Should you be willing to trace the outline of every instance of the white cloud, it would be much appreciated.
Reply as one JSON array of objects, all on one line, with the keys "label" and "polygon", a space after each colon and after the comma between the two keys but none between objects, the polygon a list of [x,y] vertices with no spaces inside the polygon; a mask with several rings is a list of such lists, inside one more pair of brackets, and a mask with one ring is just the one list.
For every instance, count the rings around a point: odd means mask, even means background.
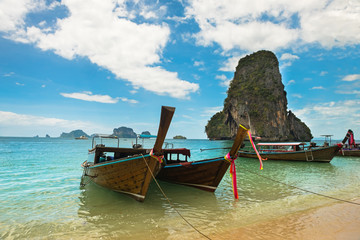
[{"label": "white cloud", "polygon": [[324,87],[320,86],[315,86],[310,89],[315,90],[321,90],[326,89]]},{"label": "white cloud", "polygon": [[140,103],[136,100],[130,99],[122,97],[119,98],[119,99],[124,102],[128,102],[133,104]]},{"label": "white cloud", "polygon": [[353,81],[360,80],[360,74],[351,74],[353,75],[348,75],[343,78],[342,80],[345,81]]},{"label": "white cloud", "polygon": [[218,75],[217,74],[216,79],[219,79],[220,81],[220,86],[229,87],[230,83],[232,79],[228,79],[225,75]]},{"label": "white cloud", "polygon": [[298,59],[299,59],[299,57],[295,55],[289,53],[285,53],[281,55],[280,60],[284,62],[281,64],[281,68],[283,68],[291,66],[293,62],[294,61]]},{"label": "white cloud", "polygon": [[300,94],[292,94],[292,96],[296,98],[300,98],[300,100],[303,96]]},{"label": "white cloud", "polygon": [[25,86],[25,84],[17,82],[15,84],[19,86]]},{"label": "white cloud", "polygon": [[347,129],[360,129],[360,100],[350,100],[346,101],[330,102],[324,103],[312,104],[305,107],[297,110],[292,110],[298,118],[299,118],[309,126],[314,136],[318,137],[322,134],[335,134],[334,139],[341,139],[345,136]]},{"label": "white cloud", "polygon": [[214,115],[214,114],[223,110],[223,106],[219,106],[215,107],[209,107],[205,108],[201,114],[200,115],[200,116],[205,117],[210,117]]},{"label": "white cloud", "polygon": [[224,62],[222,66],[219,70],[221,71],[230,72],[235,72],[237,66],[240,59],[246,56],[245,54],[243,55],[237,55],[229,58]]},{"label": "white cloud", "polygon": [[301,27],[301,39],[307,43],[318,43],[325,48],[340,47],[351,45],[359,44],[360,40],[359,30],[360,8],[360,1],[347,1],[339,0],[327,1],[323,0],[317,2],[321,3],[321,6],[311,8],[304,11],[300,11],[299,14]]},{"label": "white cloud", "polygon": [[56,118],[51,118],[39,116],[20,114],[12,112],[0,111],[0,127],[2,136],[30,136],[50,134],[50,136],[54,137],[58,137],[62,132],[69,132],[73,130],[80,129],[84,130],[86,133],[91,134],[97,132],[111,132],[111,128],[109,128],[96,124],[89,122],[67,120]]},{"label": "white cloud", "polygon": [[323,0],[313,1],[307,0],[303,1],[291,0],[260,0],[256,1],[246,0],[232,1],[234,0],[225,0],[221,1],[213,0],[190,0],[189,6],[185,9],[187,18],[193,17],[199,23],[200,31],[195,35],[198,45],[208,46],[214,43],[219,44],[224,51],[238,48],[247,51],[255,51],[263,49],[274,50],[286,48],[294,44],[299,45],[316,43],[327,48],[359,44],[360,40],[358,19],[360,19],[360,1],[354,1],[332,0],[334,1]]},{"label": "white cloud", "polygon": [[291,61],[299,59],[299,57],[295,55],[289,53],[285,53],[281,55],[280,60],[289,60]]},{"label": "white cloud", "polygon": [[200,66],[204,66],[204,62],[202,61],[194,61],[194,66],[196,67]]},{"label": "white cloud", "polygon": [[328,74],[328,72],[326,71],[321,71],[320,74],[320,76],[324,76]]},{"label": "white cloud", "polygon": [[287,84],[287,85],[291,85],[296,83],[295,80],[290,80]]},{"label": "white cloud", "polygon": [[15,74],[13,73],[15,72],[11,72],[3,74],[4,77],[10,77]]},{"label": "white cloud", "polygon": [[[7,32],[10,38],[17,41],[36,44],[40,49],[53,51],[64,58],[72,59],[78,56],[88,58],[91,62],[109,70],[119,78],[128,81],[135,87],[140,87],[160,95],[169,95],[176,98],[189,98],[189,94],[198,91],[199,85],[178,78],[178,73],[170,72],[161,67],[155,65],[161,63],[162,52],[170,37],[170,28],[165,24],[152,24],[144,23],[138,24],[130,20],[138,14],[135,10],[128,10],[124,1],[94,0],[84,2],[66,0],[62,1],[63,6],[67,7],[69,15],[62,19],[58,19],[55,25],[50,30],[35,26],[25,26],[25,18],[27,13],[47,7],[42,1],[15,1],[20,10],[2,17],[8,23],[1,30]],[[11,11],[14,6],[7,1],[1,5],[4,12]],[[141,15],[147,18],[152,16],[150,9],[146,15],[146,8],[142,5]],[[166,11],[165,7],[160,9],[162,11]]]},{"label": "white cloud", "polygon": [[[67,98],[72,98],[87,101],[97,102],[104,103],[117,103],[119,99],[120,98],[113,98],[108,95],[93,95],[92,92],[91,92],[83,91],[85,92],[77,93],[61,93],[59,94]],[[129,100],[125,98],[121,98],[122,101],[127,101]],[[133,101],[135,101],[134,99]]]},{"label": "white cloud", "polygon": [[8,0],[2,0],[0,3],[0,31],[14,31],[21,27],[25,24],[24,20],[26,15],[29,11],[36,11],[44,7],[44,1],[40,0],[36,2],[33,0],[20,0],[16,1]]}]

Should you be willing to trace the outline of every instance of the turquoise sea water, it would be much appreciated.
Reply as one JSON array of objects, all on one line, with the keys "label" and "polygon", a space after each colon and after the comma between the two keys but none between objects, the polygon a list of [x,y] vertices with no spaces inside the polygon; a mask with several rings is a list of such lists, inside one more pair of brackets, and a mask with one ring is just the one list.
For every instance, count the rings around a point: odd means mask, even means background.
[{"label": "turquoise sea water", "polygon": [[[80,189],[80,180],[82,173],[81,163],[87,159],[87,151],[91,146],[91,140],[78,140],[54,138],[12,138],[0,137],[0,239],[195,239],[204,238],[184,221],[173,208],[177,209],[187,221],[204,234],[216,238],[221,238],[221,234],[230,229],[283,216],[289,214],[334,203],[336,201],[293,188],[289,185],[342,199],[351,200],[360,197],[360,158],[348,157],[335,157],[331,163],[292,162],[264,161],[264,169],[260,172],[258,160],[242,158],[236,160],[237,170],[237,183],[240,197],[237,201],[233,197],[230,175],[226,174],[215,193],[210,193],[188,187],[158,182],[170,201],[171,206],[154,182],[150,186],[145,202],[140,203],[128,197],[91,184]],[[231,146],[232,142],[226,141],[191,140],[166,140],[176,147],[186,147],[191,149],[191,161],[226,155],[227,150],[199,151],[204,148],[219,148]],[[134,139],[120,139],[121,147],[130,147]],[[149,148],[153,147],[154,140],[145,140],[144,145]]]}]

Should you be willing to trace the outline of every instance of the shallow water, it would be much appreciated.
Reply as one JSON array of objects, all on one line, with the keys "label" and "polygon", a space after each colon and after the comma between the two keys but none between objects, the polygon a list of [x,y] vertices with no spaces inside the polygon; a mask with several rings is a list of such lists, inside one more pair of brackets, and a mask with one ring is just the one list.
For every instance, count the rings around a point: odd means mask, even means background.
[{"label": "shallow water", "polygon": [[[359,197],[360,181],[360,158],[346,157],[335,157],[331,163],[289,162],[265,161],[263,171],[259,170],[258,160],[244,158],[236,160],[239,197],[238,201],[233,198],[231,179],[227,172],[215,193],[209,193],[193,188],[162,182],[158,182],[168,198],[165,198],[154,181],[150,186],[145,202],[140,203],[124,195],[90,184],[81,190],[79,183],[82,173],[81,163],[87,158],[87,151],[91,146],[91,140],[78,140],[51,138],[3,138],[0,141],[0,239],[7,239],[90,239],[182,239],[205,238],[193,228],[208,236],[219,236],[230,229],[241,227],[281,217],[285,215],[335,203],[337,201],[300,190],[300,188],[342,199],[351,200]],[[191,149],[191,161],[226,155],[227,150],[199,151],[204,148],[221,148],[231,146],[230,141],[186,140],[166,140],[176,147],[186,147]],[[130,147],[134,140],[130,139],[120,139],[120,147]],[[145,147],[152,147],[154,140],[144,140]],[[184,220],[185,218],[193,227]],[[182,215],[177,213],[174,208]]]}]

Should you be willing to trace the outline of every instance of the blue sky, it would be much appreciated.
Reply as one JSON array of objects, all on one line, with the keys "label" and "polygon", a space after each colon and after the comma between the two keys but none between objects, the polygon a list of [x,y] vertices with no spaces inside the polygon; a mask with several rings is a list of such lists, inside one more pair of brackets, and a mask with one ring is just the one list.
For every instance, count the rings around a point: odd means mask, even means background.
[{"label": "blue sky", "polygon": [[137,134],[147,130],[156,135],[162,105],[175,106],[176,110],[168,136],[183,135],[189,138],[206,138],[204,128],[211,116],[222,109],[228,86],[240,58],[262,49],[273,51],[279,59],[280,69],[288,100],[288,109],[308,125],[316,138],[323,134],[333,134],[334,138],[342,139],[349,128],[360,133],[360,1],[328,0],[309,1],[285,0],[222,0],[135,1],[119,0],[66,0],[62,1],[38,0],[0,0],[0,136],[50,136],[57,137],[63,132],[82,129],[87,133],[112,133],[113,128],[123,126],[132,127]]}]

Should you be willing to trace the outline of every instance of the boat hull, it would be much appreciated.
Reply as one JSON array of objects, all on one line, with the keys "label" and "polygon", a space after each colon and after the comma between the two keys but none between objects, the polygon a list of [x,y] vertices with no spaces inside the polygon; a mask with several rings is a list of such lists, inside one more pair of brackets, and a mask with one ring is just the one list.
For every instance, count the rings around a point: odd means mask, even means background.
[{"label": "boat hull", "polygon": [[337,156],[351,156],[360,157],[360,149],[341,149],[337,154]]},{"label": "boat hull", "polygon": [[230,165],[230,163],[223,158],[217,158],[215,159],[211,159],[192,162],[176,163],[168,164],[161,168],[160,172],[157,176],[158,179],[169,182],[184,185],[190,186],[210,192],[214,192],[221,181],[223,177]]},{"label": "boat hull", "polygon": [[141,155],[127,158],[113,160],[93,165],[89,165],[83,164],[85,168],[85,176],[96,184],[111,190],[125,194],[139,201],[144,201],[150,183],[152,179],[152,175],[156,176],[160,169],[160,164],[158,160],[148,155]]},{"label": "boat hull", "polygon": [[[329,147],[316,148],[304,151],[288,152],[274,152],[268,153],[264,152],[260,152],[261,158],[269,160],[279,160],[294,161],[317,162],[330,162],[340,149],[340,146],[333,146]],[[242,151],[238,151],[238,157],[254,158],[258,158],[256,154],[257,153]]]}]

